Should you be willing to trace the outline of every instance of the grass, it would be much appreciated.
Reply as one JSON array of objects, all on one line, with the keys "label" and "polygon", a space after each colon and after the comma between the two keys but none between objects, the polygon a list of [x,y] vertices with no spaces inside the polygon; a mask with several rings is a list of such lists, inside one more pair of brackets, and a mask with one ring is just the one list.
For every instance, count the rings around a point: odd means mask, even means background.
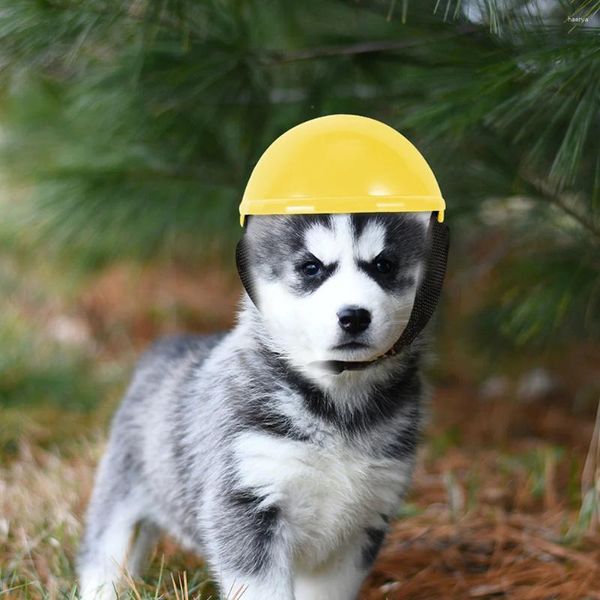
[{"label": "grass", "polygon": [[116,397],[121,388],[131,362],[130,353],[122,352],[119,360],[99,352],[99,340],[93,335],[90,324],[81,311],[70,305],[64,289],[48,283],[54,279],[38,263],[23,265],[13,256],[0,252],[0,463],[16,455],[20,441],[26,439],[31,444],[48,447],[58,440],[76,435],[83,423],[100,422],[102,412],[95,410],[100,401]]}]

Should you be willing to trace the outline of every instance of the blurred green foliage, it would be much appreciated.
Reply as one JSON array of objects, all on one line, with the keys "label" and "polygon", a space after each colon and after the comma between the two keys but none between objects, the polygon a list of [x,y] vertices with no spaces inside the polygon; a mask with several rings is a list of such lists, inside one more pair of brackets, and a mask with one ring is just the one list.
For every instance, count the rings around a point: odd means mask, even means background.
[{"label": "blurred green foliage", "polygon": [[89,408],[95,404],[97,396],[102,390],[98,388],[100,378],[93,377],[92,365],[80,353],[68,352],[64,345],[41,343],[26,325],[20,322],[18,318],[8,319],[6,314],[0,325],[0,334],[3,344],[3,351],[0,357],[0,405],[7,406],[17,402],[22,406],[32,406],[38,404],[53,404],[67,408]]},{"label": "blurred green foliage", "polygon": [[[482,267],[493,275],[480,300],[474,330],[488,344],[494,335],[498,348],[595,337],[600,333],[600,153],[600,51],[595,2],[501,0],[414,2],[390,0],[162,0],[4,0],[0,22],[0,109],[2,161],[15,182],[31,184],[32,194],[4,210],[4,225],[44,252],[55,252],[92,269],[126,256],[145,260],[165,250],[192,260],[214,244],[227,249],[238,234],[236,212],[246,179],[262,151],[279,133],[305,119],[333,112],[359,113],[380,118],[407,134],[428,157],[447,199],[454,243],[452,273],[461,273],[460,285],[468,291]],[[494,232],[496,244],[486,247]]]}]

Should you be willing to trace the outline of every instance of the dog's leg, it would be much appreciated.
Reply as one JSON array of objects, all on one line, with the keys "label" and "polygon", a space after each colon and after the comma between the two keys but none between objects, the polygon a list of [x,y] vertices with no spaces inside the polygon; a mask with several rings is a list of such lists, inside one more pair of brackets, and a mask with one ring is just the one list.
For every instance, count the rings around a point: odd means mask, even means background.
[{"label": "dog's leg", "polygon": [[126,566],[127,557],[136,525],[144,516],[144,496],[137,484],[137,480],[127,452],[122,448],[115,448],[114,442],[108,449],[100,466],[87,517],[87,525],[78,560],[78,570],[81,598],[85,600],[113,600],[116,596],[115,589]]},{"label": "dog's leg", "polygon": [[290,576],[274,573],[269,574],[265,573],[254,576],[242,574],[228,573],[220,578],[221,599],[226,600],[264,600],[268,599],[285,600],[294,600],[293,590]]},{"label": "dog's leg", "polygon": [[355,538],[328,560],[326,564],[312,571],[301,570],[296,573],[294,582],[295,600],[355,600],[365,577],[368,573],[385,535],[384,530],[374,529],[368,529]]},{"label": "dog's leg", "polygon": [[[228,556],[223,556],[220,564],[214,565],[219,581],[222,598],[228,600],[294,600],[291,566],[287,553],[278,539],[265,542],[255,537],[248,537],[246,532],[242,532],[237,541],[233,540],[228,549]],[[261,548],[260,543],[266,544]]]},{"label": "dog's leg", "polygon": [[137,517],[128,501],[124,499],[104,509],[102,515],[98,512],[90,518],[79,562],[79,574],[82,600],[101,600],[115,598],[115,587],[118,583],[126,563],[127,556],[132,536],[135,528]]},{"label": "dog's leg", "polygon": [[218,579],[222,598],[229,600],[294,600],[292,573],[289,546],[287,542],[286,527],[282,520],[279,508],[273,505],[263,506],[263,499],[248,491],[236,491],[230,490],[213,498],[214,517],[210,519],[211,525],[206,536],[209,541],[208,556],[213,571]]}]

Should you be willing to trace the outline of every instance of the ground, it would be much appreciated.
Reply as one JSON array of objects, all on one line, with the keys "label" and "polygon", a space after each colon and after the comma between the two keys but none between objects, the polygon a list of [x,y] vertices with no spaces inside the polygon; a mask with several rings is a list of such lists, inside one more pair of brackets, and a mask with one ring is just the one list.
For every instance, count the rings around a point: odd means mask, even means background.
[{"label": "ground", "polygon": [[[578,385],[598,361],[593,349],[579,349],[570,355],[572,378],[555,385],[542,371],[518,381],[495,376],[476,383],[460,369],[434,367],[430,421],[422,443],[413,486],[360,597],[366,600],[464,599],[469,598],[539,600],[562,599],[600,599],[600,535],[597,528],[598,504],[592,486],[600,459],[592,406],[573,400]],[[38,267],[28,267],[28,278],[20,278],[20,265],[5,257],[0,263],[0,284],[18,286],[19,291],[4,308],[0,420],[0,600],[76,597],[73,564],[95,466],[102,451],[108,423],[136,355],[154,336],[182,328],[203,331],[231,325],[239,287],[233,273],[224,277],[209,269],[199,274],[171,264],[142,269],[128,264],[118,265],[48,299],[46,273]],[[216,597],[201,560],[186,554],[166,538],[156,550],[145,582],[131,582],[124,596],[138,599]],[[446,342],[442,355],[452,354]]]}]

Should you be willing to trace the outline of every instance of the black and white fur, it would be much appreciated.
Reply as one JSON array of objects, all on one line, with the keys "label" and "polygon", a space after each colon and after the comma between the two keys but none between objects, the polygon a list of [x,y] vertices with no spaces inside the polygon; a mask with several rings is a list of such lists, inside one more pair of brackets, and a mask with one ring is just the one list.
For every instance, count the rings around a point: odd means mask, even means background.
[{"label": "black and white fur", "polygon": [[[141,359],[123,402],[114,419],[107,450],[99,468],[79,560],[80,591],[84,600],[112,598],[124,568],[138,576],[159,532],[165,531],[206,558],[225,598],[243,590],[242,600],[347,600],[355,598],[409,484],[421,422],[420,338],[401,353],[360,371],[333,374],[320,367],[320,360],[364,361],[382,355],[399,337],[409,317],[427,249],[429,213],[363,215],[268,216],[250,217],[246,234],[257,307],[245,296],[237,325],[228,335],[176,338],[157,342]],[[349,332],[340,325],[339,313],[346,308],[368,310],[370,322],[364,330]]]}]

